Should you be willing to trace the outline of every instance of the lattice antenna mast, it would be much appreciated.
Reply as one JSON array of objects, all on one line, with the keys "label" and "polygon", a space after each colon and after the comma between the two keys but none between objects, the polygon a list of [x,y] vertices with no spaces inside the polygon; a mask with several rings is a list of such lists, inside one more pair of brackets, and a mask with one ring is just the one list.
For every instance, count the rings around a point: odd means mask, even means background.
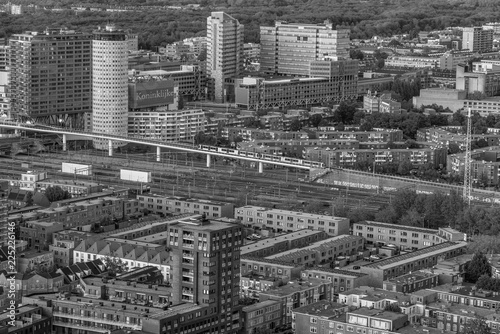
[{"label": "lattice antenna mast", "polygon": [[464,178],[463,197],[466,202],[470,205],[471,200],[472,178],[472,167],[471,150],[472,132],[471,109],[468,109],[467,122],[466,148],[464,163],[465,163],[464,170]]}]

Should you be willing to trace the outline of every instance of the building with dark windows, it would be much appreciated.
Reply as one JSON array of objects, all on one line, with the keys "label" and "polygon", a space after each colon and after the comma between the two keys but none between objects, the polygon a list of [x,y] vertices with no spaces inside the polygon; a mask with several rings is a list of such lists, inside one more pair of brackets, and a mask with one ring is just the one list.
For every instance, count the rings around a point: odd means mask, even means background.
[{"label": "building with dark windows", "polygon": [[31,118],[37,122],[74,128],[83,128],[85,114],[92,112],[92,34],[84,33],[63,28],[59,29],[49,28],[42,32],[29,32],[13,35],[9,41],[11,114],[13,118],[20,117]]},{"label": "building with dark windows", "polygon": [[304,24],[280,22],[276,22],[274,27],[268,26],[261,26],[260,30],[261,42],[261,70],[271,74],[290,75],[309,76],[309,66],[311,62],[327,58],[332,60],[349,59],[349,53],[350,29],[344,29],[334,30],[331,22],[327,22],[323,25]]}]

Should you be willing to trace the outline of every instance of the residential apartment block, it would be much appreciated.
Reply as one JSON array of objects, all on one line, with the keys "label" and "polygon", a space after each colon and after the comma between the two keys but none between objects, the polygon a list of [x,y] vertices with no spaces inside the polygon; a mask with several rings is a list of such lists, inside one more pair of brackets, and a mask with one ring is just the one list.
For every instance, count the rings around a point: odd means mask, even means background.
[{"label": "residential apartment block", "polygon": [[383,282],[392,278],[404,275],[417,270],[429,268],[437,264],[438,260],[451,258],[465,253],[467,243],[463,242],[446,242],[427,247],[409,253],[405,253],[381,260],[360,267],[361,273],[367,273],[371,278],[370,282],[371,286],[381,288],[383,287]]},{"label": "residential apartment block", "polygon": [[240,248],[240,252],[241,256],[256,257],[265,257],[276,254],[293,249],[307,246],[315,242],[328,238],[328,234],[322,231],[318,231],[305,229],[275,237],[268,238],[251,243],[246,244]]},{"label": "residential apartment block", "polygon": [[485,29],[482,27],[463,27],[462,42],[462,50],[468,50],[474,52],[487,52],[492,50],[493,46],[493,37],[494,31],[489,29]]},{"label": "residential apartment block", "polygon": [[84,114],[92,111],[92,34],[65,29],[47,29],[42,32],[29,32],[13,35],[9,41],[11,108],[12,116],[28,116],[39,122],[60,126],[62,120],[64,125],[73,128],[83,128]]},{"label": "residential apartment block", "polygon": [[165,216],[183,214],[188,213],[204,215],[208,218],[215,219],[224,217],[229,218],[233,218],[234,214],[234,205],[231,203],[180,197],[172,196],[165,196],[153,194],[142,194],[137,196],[141,208],[147,209],[151,212]]},{"label": "residential apartment block", "polygon": [[332,236],[347,234],[349,233],[349,220],[346,218],[320,215],[301,212],[297,212],[253,206],[243,206],[235,209],[235,218],[241,221],[245,226],[252,227],[257,227],[271,229],[276,232],[292,232],[303,229],[318,230],[323,231]]},{"label": "residential apartment block", "polygon": [[327,280],[333,283],[333,288],[335,294],[353,289],[361,286],[365,286],[369,285],[369,275],[353,271],[344,270],[338,269],[334,269],[323,267],[314,267],[312,268],[308,268],[301,272],[301,277],[304,279],[311,277],[324,280]]},{"label": "residential apartment block", "polygon": [[255,304],[243,307],[241,312],[242,314],[242,329],[244,333],[253,333],[259,330],[276,330],[282,323],[282,302],[275,300],[267,300]]},{"label": "residential apartment block", "polygon": [[[293,311],[294,318],[293,327],[296,333],[314,333],[325,334],[336,333],[341,334],[370,332],[375,333],[382,333],[393,332],[405,326],[408,321],[408,317],[406,314],[363,308],[358,309],[350,312],[337,311],[333,312],[330,308],[317,310],[315,304],[306,307],[297,309]],[[337,309],[342,304],[338,304]]]},{"label": "residential apartment block", "polygon": [[390,291],[407,293],[411,293],[419,290],[432,288],[438,285],[438,274],[434,274],[430,271],[418,271],[397,277],[395,277],[383,282],[383,289]]},{"label": "residential apartment block", "polygon": [[347,139],[356,140],[360,142],[399,142],[403,141],[403,134],[402,130],[396,129],[390,129],[376,128],[371,131],[359,131],[359,128],[348,129],[341,131],[336,130],[335,127],[325,126],[327,127],[319,127],[316,132],[318,139]]},{"label": "residential apartment block", "polygon": [[169,110],[165,107],[159,107],[151,110],[130,111],[128,115],[128,135],[135,136],[147,139],[175,142],[194,142],[194,137],[200,132],[204,132],[205,128],[206,118],[204,112],[200,109]]},{"label": "residential apartment block", "polygon": [[425,165],[430,164],[435,168],[443,167],[446,163],[447,152],[447,148],[439,145],[434,146],[409,149],[392,149],[388,148],[382,149],[340,149],[318,148],[305,148],[303,158],[309,160],[316,161],[320,161],[324,163],[326,167],[350,167],[360,163],[365,163],[368,165],[390,163],[394,163],[398,164],[407,161],[414,165]]},{"label": "residential apartment block", "polygon": [[[353,224],[352,229],[353,235],[361,236],[365,238],[368,244],[394,245],[402,249],[419,249],[431,246],[448,241],[464,241],[464,234],[452,229],[446,229],[450,234],[444,230],[440,233],[441,229],[438,230],[385,223],[370,221],[362,221]],[[447,238],[443,237],[445,234]]]},{"label": "residential apartment block", "polygon": [[334,297],[333,292],[332,283],[321,279],[310,278],[306,280],[291,281],[286,285],[260,293],[260,301],[272,300],[281,302],[282,306],[284,323],[290,323],[292,320],[292,310],[297,308],[315,303],[321,300],[332,302]]}]

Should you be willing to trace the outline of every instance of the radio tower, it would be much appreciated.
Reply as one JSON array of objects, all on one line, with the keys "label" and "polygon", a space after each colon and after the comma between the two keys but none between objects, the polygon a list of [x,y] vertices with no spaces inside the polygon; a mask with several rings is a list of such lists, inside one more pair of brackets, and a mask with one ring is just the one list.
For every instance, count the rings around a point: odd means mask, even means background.
[{"label": "radio tower", "polygon": [[471,147],[472,136],[471,129],[472,127],[471,122],[471,111],[470,107],[468,110],[467,123],[466,147],[465,157],[464,176],[463,198],[470,206],[471,199],[472,177],[472,170]]}]

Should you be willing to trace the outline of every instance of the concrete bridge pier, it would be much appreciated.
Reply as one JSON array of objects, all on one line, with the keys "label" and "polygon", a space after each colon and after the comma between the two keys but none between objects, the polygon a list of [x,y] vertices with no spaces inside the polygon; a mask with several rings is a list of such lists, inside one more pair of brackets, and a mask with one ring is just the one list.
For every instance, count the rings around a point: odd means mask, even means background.
[{"label": "concrete bridge pier", "polygon": [[108,140],[108,156],[112,157],[113,155],[113,144],[112,140]]},{"label": "concrete bridge pier", "polygon": [[66,151],[67,149],[67,135],[65,134],[64,133],[62,138],[63,146],[63,151]]},{"label": "concrete bridge pier", "polygon": [[258,165],[258,173],[263,173],[263,162],[259,162]]},{"label": "concrete bridge pier", "polygon": [[159,147],[156,147],[156,160],[157,162],[161,162],[161,147],[157,146]]},{"label": "concrete bridge pier", "polygon": [[211,166],[211,155],[209,154],[207,154],[207,168],[210,168]]}]

